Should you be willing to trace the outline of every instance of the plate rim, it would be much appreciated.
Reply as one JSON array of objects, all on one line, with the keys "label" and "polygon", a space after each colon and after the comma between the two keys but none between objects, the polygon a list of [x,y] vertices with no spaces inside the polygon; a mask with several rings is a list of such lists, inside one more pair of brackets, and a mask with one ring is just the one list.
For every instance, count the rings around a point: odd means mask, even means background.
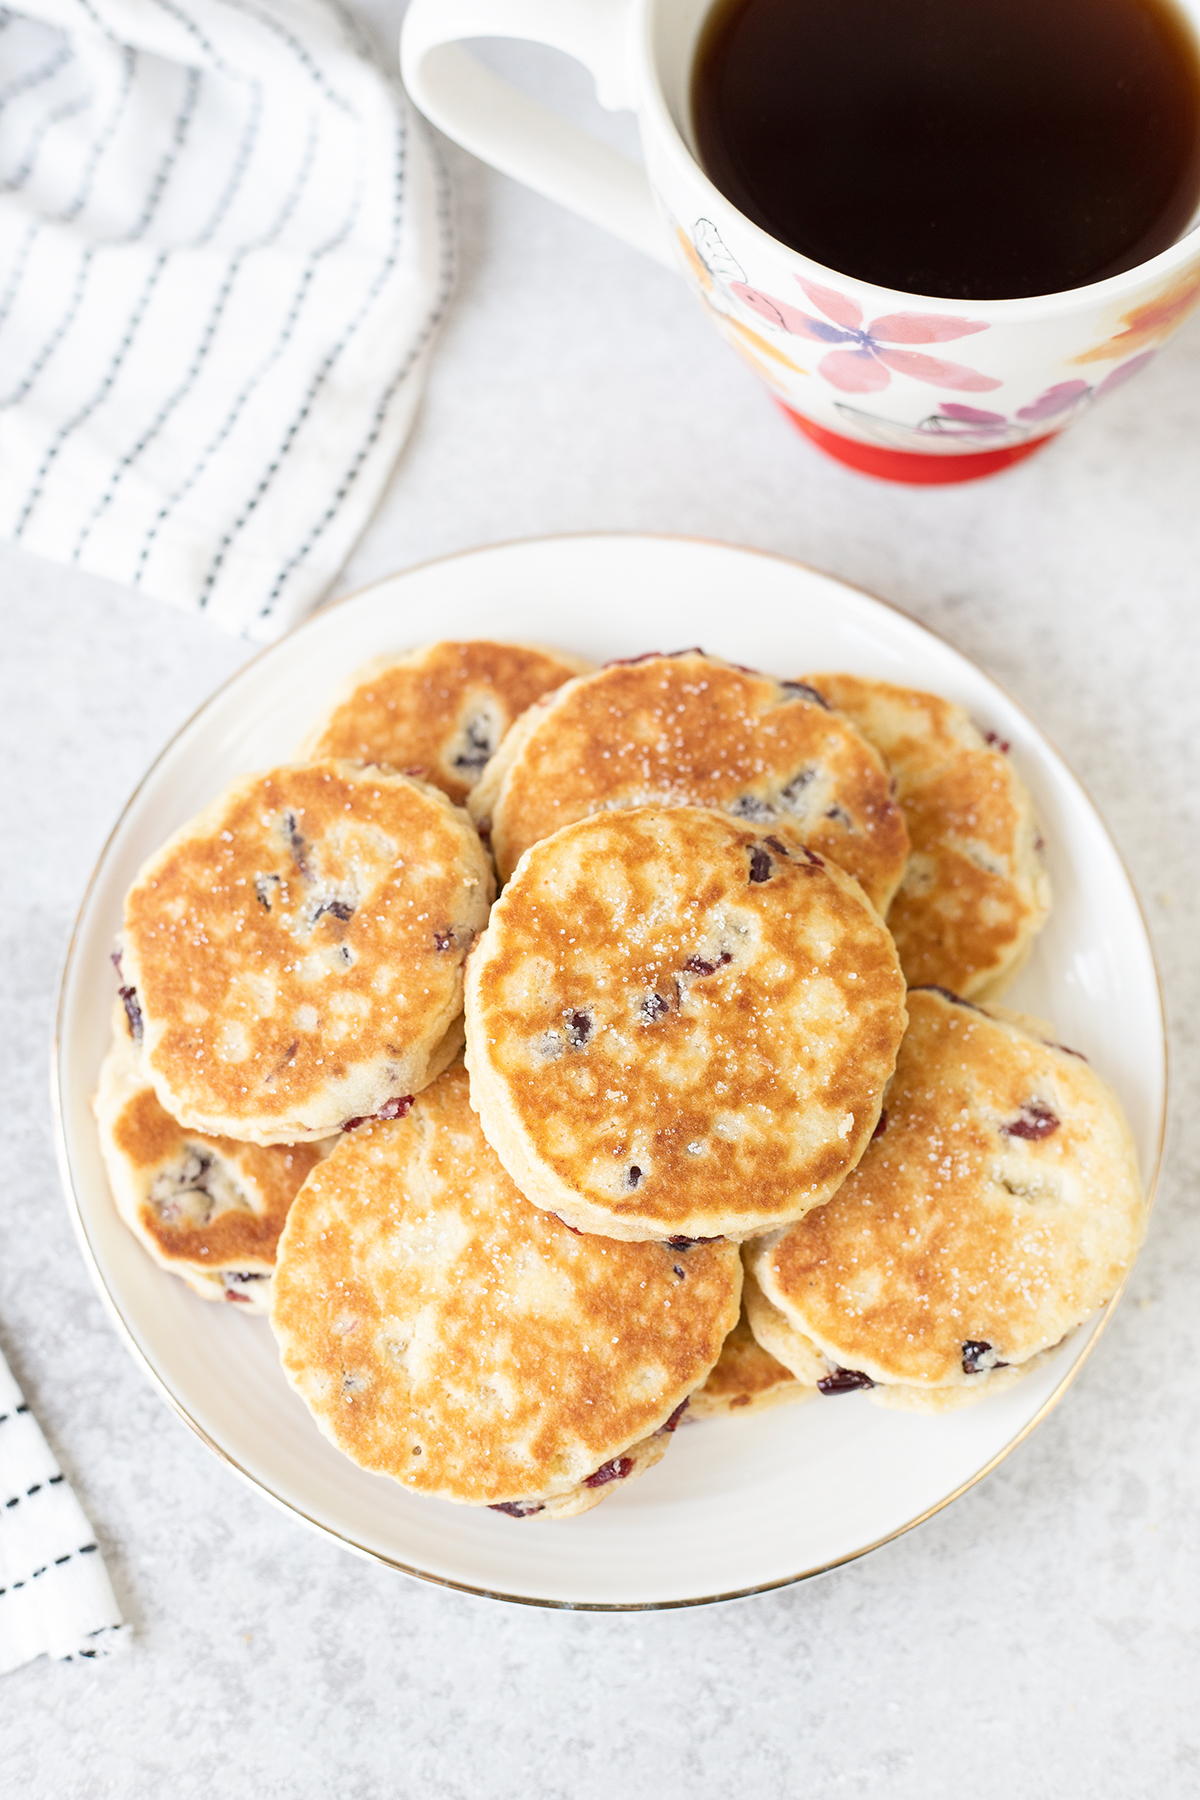
[{"label": "plate rim", "polygon": [[1147,1222],[1152,1215],[1164,1158],[1171,1087],[1171,1056],[1162,976],[1142,899],[1124,856],[1092,794],[1058,746],[1021,701],[945,635],[894,602],[816,566],[775,551],[694,534],[611,530],[583,530],[493,541],[445,553],[381,576],[315,608],[278,639],[261,647],[215,687],[161,745],[121,807],[97,855],[80,898],[60,967],[51,1049],[50,1084],[56,1158],[67,1209],[87,1272],[124,1346],[156,1392],[220,1462],[269,1503],[344,1550],[428,1584],[480,1598],[556,1611],[619,1613],[672,1611],[728,1602],[778,1590],[827,1574],[896,1541],[944,1510],[993,1472],[1056,1408],[1092,1354],[1121,1301],[1136,1261],[1093,1324],[1086,1343],[1038,1410],[984,1465],[930,1506],[883,1535],[829,1561],[768,1581],[712,1594],[647,1601],[569,1601],[481,1586],[414,1566],[359,1542],[279,1495],[216,1442],[173,1393],[135,1337],[102,1273],[73,1178],[63,1103],[64,1014],[77,943],[97,881],[114,842],[142,792],[178,740],[226,690],[265,657],[341,607],[395,581],[439,565],[499,551],[600,539],[687,545],[759,557],[829,581],[893,613],[975,668],[1028,723],[1036,737],[1049,747],[1083,795],[1126,880],[1141,925],[1153,975],[1162,1043],[1163,1071],[1158,1133],[1145,1190]]}]

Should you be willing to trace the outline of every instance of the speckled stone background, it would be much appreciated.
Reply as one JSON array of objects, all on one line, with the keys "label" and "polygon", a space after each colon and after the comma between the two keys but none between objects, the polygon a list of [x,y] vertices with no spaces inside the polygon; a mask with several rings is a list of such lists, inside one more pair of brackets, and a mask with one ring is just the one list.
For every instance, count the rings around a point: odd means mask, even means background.
[{"label": "speckled stone background", "polygon": [[[457,154],[462,280],[418,426],[382,510],[345,574],[344,588],[469,544],[579,528],[650,529],[721,537],[794,555],[881,594],[943,632],[1026,702],[1090,787],[1135,875],[1156,940],[1172,1022],[1174,1103],[1168,1160],[1149,1241],[1121,1310],[1063,1405],[991,1478],[910,1536],[818,1582],[720,1608],[656,1615],[580,1616],[481,1602],[412,1582],[343,1554],[242,1487],[159,1401],[117,1340],[76,1251],[55,1168],[46,1072],[57,971],[83,884],[122,801],[169,734],[249,652],[194,619],[2,547],[3,1089],[0,1340],[94,1522],[135,1640],[127,1657],[94,1667],[38,1662],[5,1678],[0,1693],[0,1789],[55,1800],[438,1796],[440,1800],[610,1800],[613,1795],[1010,1800],[1103,1795],[1161,1800],[1200,1792],[1200,1255],[1196,899],[1200,884],[1200,320],[1141,377],[1048,452],[994,481],[937,492],[876,485],[824,461],[791,432],[670,275]],[[509,48],[499,59],[590,119],[586,83],[555,60]],[[401,8],[378,0],[373,20],[390,37]]]}]

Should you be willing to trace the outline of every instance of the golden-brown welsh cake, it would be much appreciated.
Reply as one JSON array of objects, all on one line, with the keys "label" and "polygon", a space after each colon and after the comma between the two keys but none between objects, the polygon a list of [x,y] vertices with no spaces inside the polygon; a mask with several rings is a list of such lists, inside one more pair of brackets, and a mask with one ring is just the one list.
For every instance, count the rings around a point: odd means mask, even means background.
[{"label": "golden-brown welsh cake", "polygon": [[987,741],[962,707],[930,694],[848,674],[822,674],[807,678],[881,753],[893,777],[912,847],[907,867],[887,916],[910,985],[939,984],[970,999],[996,998],[1018,972],[1050,910],[1050,887],[1040,851],[1041,837],[1028,792],[1005,747]]},{"label": "golden-brown welsh cake", "polygon": [[462,967],[467,952],[485,922],[494,885],[490,861],[468,819],[439,790],[396,773],[328,761],[240,778],[145,863],[127,897],[120,969],[124,995],[140,1030],[143,1065],[166,1112],[190,1128],[259,1144],[319,1140],[356,1118],[399,1107],[447,1065],[461,1046]]},{"label": "golden-brown welsh cake", "polygon": [[327,1437],[362,1467],[393,1477],[417,1492],[522,1517],[560,1518],[589,1509],[659,1459],[688,1397],[706,1378],[738,1313],[742,1269],[735,1246],[717,1243],[681,1253],[658,1244],[627,1244],[579,1234],[524,1201],[482,1135],[460,1064],[425,1091],[402,1121],[363,1124],[312,1172],[293,1207],[279,1247],[272,1316],[286,1374]]},{"label": "golden-brown welsh cake", "polygon": [[469,799],[472,815],[490,839],[500,877],[506,881],[526,848],[590,813],[624,807],[693,805],[720,810],[767,830],[779,819],[798,827],[807,843],[857,878],[873,904],[883,913],[899,884],[908,854],[907,834],[880,755],[812,689],[735,667],[695,650],[612,665],[567,683],[519,718]]},{"label": "golden-brown welsh cake", "polygon": [[726,1339],[717,1362],[704,1384],[691,1395],[686,1417],[689,1421],[723,1415],[743,1416],[768,1409],[784,1402],[812,1398],[816,1387],[800,1383],[792,1372],[759,1344],[749,1327],[743,1298],[743,1308],[737,1323]]},{"label": "golden-brown welsh cake", "polygon": [[932,1412],[972,1401],[1016,1379],[1113,1296],[1131,1265],[1144,1231],[1145,1215],[1132,1138],[1112,1090],[1081,1056],[1047,1039],[1039,1022],[990,1013],[934,989],[909,992],[909,1024],[876,1139],[832,1201],[793,1226],[765,1237],[747,1250],[747,1263],[761,1292],[747,1291],[748,1318],[759,1341],[798,1375],[829,1394],[870,1387],[883,1402]]},{"label": "golden-brown welsh cake", "polygon": [[891,938],[858,884],[780,823],[771,832],[708,810],[648,808],[596,813],[539,842],[522,858],[468,964],[464,1004],[473,1100],[489,1141],[526,1198],[582,1229],[624,1240],[745,1238],[800,1216],[829,1198],[861,1156],[875,1127],[905,1022],[904,986]]},{"label": "golden-brown welsh cake", "polygon": [[743,1247],[744,1274],[743,1310],[748,1328],[762,1348],[788,1370],[795,1380],[814,1393],[831,1372],[831,1365],[814,1343],[792,1325],[786,1315],[766,1299],[752,1271],[753,1243]]},{"label": "golden-brown welsh cake", "polygon": [[163,1110],[143,1069],[123,1014],[114,1027],[114,1041],[104,1061],[94,1105],[102,1151],[113,1196],[122,1219],[160,1266],[182,1277],[202,1298],[239,1303],[256,1312],[268,1312],[277,1241],[289,1208],[304,1179],[324,1152],[324,1145],[257,1146],[184,1129]]},{"label": "golden-brown welsh cake", "polygon": [[441,641],[398,657],[380,657],[356,672],[346,683],[307,741],[304,752],[306,760],[337,759],[377,763],[422,776],[461,804],[517,717],[543,695],[592,666],[568,653],[486,640]]}]

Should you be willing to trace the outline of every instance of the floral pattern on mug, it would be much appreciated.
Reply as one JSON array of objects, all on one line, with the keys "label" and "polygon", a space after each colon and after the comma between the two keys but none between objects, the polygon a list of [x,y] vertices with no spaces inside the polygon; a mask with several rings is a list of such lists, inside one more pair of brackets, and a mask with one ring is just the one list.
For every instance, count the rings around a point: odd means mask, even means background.
[{"label": "floral pattern on mug", "polygon": [[718,317],[731,317],[735,307],[732,291],[734,284],[745,284],[745,271],[724,243],[714,224],[704,217],[696,221],[691,235],[675,220],[671,221],[676,239],[690,274],[697,283],[702,297]]},{"label": "floral pattern on mug", "polygon": [[674,223],[675,235],[689,270],[698,284],[700,295],[725,339],[771,387],[779,389],[778,369],[782,368],[789,374],[807,376],[809,372],[781,349],[734,315],[733,284],[745,284],[745,272],[724,243],[712,221],[702,218],[697,220],[691,237],[679,223]]},{"label": "floral pattern on mug", "polygon": [[746,283],[745,271],[724,243],[714,224],[709,219],[701,218],[696,221],[693,238],[689,238],[680,225],[675,228],[687,261],[703,287],[709,289],[718,284]]},{"label": "floral pattern on mug", "polygon": [[1013,424],[1003,415],[949,404],[911,424],[891,419],[841,401],[835,403],[835,412],[858,436],[869,437],[892,448],[953,455],[1000,448],[1026,441],[1031,435],[1029,427]]},{"label": "floral pattern on mug", "polygon": [[1150,349],[1140,353],[1113,370],[1094,386],[1080,379],[1058,383],[1047,389],[1031,404],[1018,410],[1015,418],[1031,423],[1039,423],[1055,417],[1065,424],[1065,414],[1074,412],[1098,400],[1122,384],[1152,360],[1157,351]]},{"label": "floral pattern on mug", "polygon": [[864,327],[862,310],[854,300],[832,288],[796,277],[807,297],[825,316],[823,320],[742,282],[731,283],[731,292],[756,314],[790,334],[818,342],[849,347],[832,349],[818,363],[818,372],[839,391],[860,394],[879,392],[889,386],[893,371],[937,387],[970,392],[992,391],[1002,385],[1000,381],[971,368],[899,346],[950,341],[990,329],[986,323],[942,314],[903,312],[882,316]]},{"label": "floral pattern on mug", "polygon": [[1094,386],[1079,378],[1054,384],[1012,416],[952,402],[944,402],[936,412],[911,425],[876,415],[843,403],[835,403],[838,414],[857,429],[896,448],[915,446],[929,448],[935,439],[940,449],[966,451],[1001,448],[1026,441],[1035,435],[1034,427],[1054,421],[1054,430],[1062,429],[1070,419],[1132,377],[1154,357],[1153,349],[1129,359]]},{"label": "floral pattern on mug", "polygon": [[1125,328],[1095,347],[1074,358],[1074,362],[1081,365],[1118,358],[1149,344],[1157,345],[1161,339],[1175,329],[1200,302],[1200,261],[1178,275],[1151,300],[1136,307],[1121,316],[1120,322]]},{"label": "floral pattern on mug", "polygon": [[753,329],[729,314],[714,309],[714,316],[720,330],[732,347],[749,360],[757,373],[775,385],[777,371],[763,364],[762,359],[767,358],[790,373],[805,376],[810,372]]}]

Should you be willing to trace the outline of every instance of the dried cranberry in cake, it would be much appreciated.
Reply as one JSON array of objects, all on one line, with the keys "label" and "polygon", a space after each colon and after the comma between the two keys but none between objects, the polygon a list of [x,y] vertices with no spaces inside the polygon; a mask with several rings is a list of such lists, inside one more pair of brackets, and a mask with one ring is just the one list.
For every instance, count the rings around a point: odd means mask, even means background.
[{"label": "dried cranberry in cake", "polygon": [[324,917],[329,916],[342,923],[348,923],[353,916],[355,908],[351,902],[335,898],[320,902],[313,915],[314,924]]},{"label": "dried cranberry in cake", "polygon": [[830,710],[829,704],[817,690],[805,683],[792,681],[781,682],[782,691],[789,697],[801,698],[821,707],[826,710]]},{"label": "dried cranberry in cake", "polygon": [[381,1120],[402,1118],[413,1105],[413,1095],[398,1095],[387,1101],[379,1109],[375,1117]]},{"label": "dried cranberry in cake", "polygon": [[707,977],[715,973],[717,969],[728,964],[733,960],[730,952],[723,951],[711,962],[697,955],[690,956],[683,965],[683,972],[703,977]]},{"label": "dried cranberry in cake", "polygon": [[139,1045],[143,1039],[144,1025],[143,1016],[138,1001],[136,989],[131,986],[122,986],[118,992],[124,1008],[131,1037]]},{"label": "dried cranberry in cake", "polygon": [[621,1456],[607,1462],[586,1478],[583,1485],[588,1488],[599,1488],[609,1483],[627,1478],[633,1468],[633,1459],[628,1456]]},{"label": "dried cranberry in cake", "polygon": [[413,1095],[403,1095],[394,1097],[386,1102],[373,1114],[355,1117],[344,1121],[341,1127],[342,1132],[350,1132],[371,1121],[380,1121],[396,1119],[404,1116],[413,1105]]},{"label": "dried cranberry in cake", "polygon": [[725,809],[732,817],[754,821],[767,821],[775,816],[774,808],[767,802],[752,795],[742,795],[732,800]]},{"label": "dried cranberry in cake", "polygon": [[[140,1045],[143,1039],[143,1019],[136,990],[132,985],[124,984],[118,987],[118,994],[125,1012],[129,1033],[135,1043]],[[119,983],[122,979],[122,957],[120,952],[113,952],[109,958],[117,972]]]},{"label": "dried cranberry in cake", "polygon": [[309,859],[309,842],[299,830],[296,813],[289,809],[282,814],[282,831],[298,873],[302,880],[311,880],[313,873]]},{"label": "dried cranberry in cake", "polygon": [[1052,1109],[1039,1100],[1033,1099],[1023,1104],[1018,1118],[1001,1126],[1001,1131],[1006,1137],[1037,1141],[1047,1138],[1059,1129],[1061,1122]]},{"label": "dried cranberry in cake", "polygon": [[581,1048],[586,1045],[592,1034],[593,1022],[591,1014],[584,1009],[572,1009],[564,1014],[568,1043],[575,1048]]},{"label": "dried cranberry in cake", "polygon": [[467,716],[460,729],[459,742],[451,748],[450,763],[455,773],[466,785],[468,789],[476,783],[484,767],[497,747],[500,734],[497,729],[497,721],[485,711]]},{"label": "dried cranberry in cake", "polygon": [[835,1366],[828,1375],[820,1379],[816,1384],[819,1392],[825,1395],[835,1395],[872,1388],[877,1384],[862,1371]]}]

